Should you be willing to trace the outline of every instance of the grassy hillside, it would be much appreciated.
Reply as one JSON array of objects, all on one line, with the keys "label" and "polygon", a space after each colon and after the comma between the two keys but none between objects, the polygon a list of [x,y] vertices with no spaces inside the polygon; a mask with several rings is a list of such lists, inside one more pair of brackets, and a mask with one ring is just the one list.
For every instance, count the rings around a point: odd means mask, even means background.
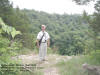
[{"label": "grassy hillside", "polygon": [[82,65],[87,63],[89,65],[92,67],[93,66],[98,66],[99,68],[100,64],[100,51],[94,52],[94,51],[90,53],[92,54],[88,55],[82,55],[73,57],[71,60],[65,62],[63,61],[59,62],[56,66],[58,66],[60,72],[58,72],[62,75],[88,75],[88,73],[91,75],[98,75],[93,73],[97,72],[95,70],[91,70],[90,72],[86,69],[84,69]]}]

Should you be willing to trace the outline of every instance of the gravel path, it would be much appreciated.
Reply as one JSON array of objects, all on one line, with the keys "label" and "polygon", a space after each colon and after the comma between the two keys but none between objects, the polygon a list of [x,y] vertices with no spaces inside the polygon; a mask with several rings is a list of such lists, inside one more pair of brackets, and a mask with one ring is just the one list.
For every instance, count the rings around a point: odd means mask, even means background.
[{"label": "gravel path", "polygon": [[44,75],[59,75],[59,71],[57,67],[54,65],[57,63],[61,61],[61,60],[66,61],[72,58],[72,56],[63,56],[55,54],[49,54],[46,59],[48,60],[41,62],[40,63],[39,58],[37,54],[29,54],[27,55],[21,55],[14,57],[11,58],[13,59],[17,59],[15,60],[20,59],[21,60],[23,64],[30,64],[37,63],[35,64],[39,67],[43,67],[42,71],[44,72]]}]

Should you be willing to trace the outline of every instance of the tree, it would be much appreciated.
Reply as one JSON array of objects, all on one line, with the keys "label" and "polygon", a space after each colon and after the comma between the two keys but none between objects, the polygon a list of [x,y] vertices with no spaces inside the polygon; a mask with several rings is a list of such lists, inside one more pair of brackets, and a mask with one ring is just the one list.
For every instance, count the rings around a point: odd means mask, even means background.
[{"label": "tree", "polygon": [[8,25],[8,18],[13,12],[12,4],[8,1],[10,0],[0,0],[0,18],[1,16],[5,23],[6,22]]},{"label": "tree", "polygon": [[15,31],[17,30],[13,27],[6,25],[0,17],[0,24],[2,31],[1,29],[2,33],[4,31],[5,32],[13,38],[17,35],[22,33],[19,31]]},{"label": "tree", "polygon": [[[99,35],[100,37],[100,20],[99,22],[100,16],[100,1],[98,0],[94,7],[96,11],[95,11],[93,15],[88,15],[84,10],[83,15],[84,20],[85,18],[85,22],[89,23],[90,29],[92,29],[93,33],[92,31],[92,37],[94,40],[95,50],[96,52],[97,46],[97,41],[99,41],[98,38]],[[75,3],[78,3],[77,0],[73,0],[77,2]],[[83,0],[87,3],[88,1]],[[78,1],[81,2],[82,2],[82,0]],[[93,0],[89,0],[89,2],[91,1]],[[90,35],[90,34],[89,33],[89,35]]]},{"label": "tree", "polygon": [[92,1],[96,1],[94,0],[72,0],[75,1],[77,4],[82,5],[87,4]]}]

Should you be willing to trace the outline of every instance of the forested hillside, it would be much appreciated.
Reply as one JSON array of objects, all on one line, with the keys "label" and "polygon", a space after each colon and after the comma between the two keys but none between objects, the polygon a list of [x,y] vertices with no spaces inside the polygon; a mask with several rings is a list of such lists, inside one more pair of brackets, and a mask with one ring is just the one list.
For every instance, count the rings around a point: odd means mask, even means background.
[{"label": "forested hillside", "polygon": [[77,15],[79,14],[74,15],[62,14],[64,15],[54,14],[50,14],[40,11],[42,12],[40,12],[33,10],[29,10],[25,9],[21,11],[25,12],[29,19],[31,24],[30,31],[29,29],[30,33],[35,34],[37,34],[40,30],[40,28],[41,24],[45,24],[47,26],[47,30],[51,37],[51,47],[58,51],[61,54],[68,54],[68,55],[81,53],[84,52],[86,44],[87,44],[90,42],[86,43],[86,42],[92,39],[88,36],[88,33],[87,35],[89,25],[86,22],[82,17],[82,15]]},{"label": "forested hillside", "polygon": [[[73,55],[85,53],[87,51],[93,50],[94,46],[93,43],[93,39],[88,35],[92,32],[90,27],[86,20],[84,20],[83,15],[78,14],[72,15],[65,14],[61,15],[57,14],[49,14],[45,12],[25,9],[22,10],[18,8],[13,8],[13,5],[7,0],[1,0],[0,16],[4,21],[7,24],[11,26],[15,27],[15,29],[21,31],[22,35],[20,35],[16,36],[14,40],[18,40],[23,46],[24,47],[31,49],[35,49],[35,43],[37,34],[40,30],[41,24],[45,24],[47,27],[47,31],[50,35],[51,39],[51,45],[50,47],[55,50],[54,51],[63,55],[65,54],[69,55]],[[5,37],[5,36],[7,37],[6,35],[2,35]],[[9,39],[12,40],[12,38]]]}]

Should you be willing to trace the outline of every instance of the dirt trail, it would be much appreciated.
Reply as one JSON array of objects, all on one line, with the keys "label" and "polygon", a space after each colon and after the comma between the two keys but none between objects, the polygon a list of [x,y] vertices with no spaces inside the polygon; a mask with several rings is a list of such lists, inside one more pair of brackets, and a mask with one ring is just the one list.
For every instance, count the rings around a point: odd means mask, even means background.
[{"label": "dirt trail", "polygon": [[35,64],[39,67],[43,67],[42,71],[44,72],[44,75],[59,75],[59,71],[57,67],[54,65],[57,63],[61,61],[61,60],[66,61],[72,58],[72,56],[62,56],[55,54],[48,54],[46,59],[48,60],[41,62],[40,63],[38,55],[33,53],[32,54],[24,55],[20,55],[16,57],[13,57],[13,59],[17,59],[15,58],[22,60],[22,63],[25,64],[30,64],[37,63]]}]

